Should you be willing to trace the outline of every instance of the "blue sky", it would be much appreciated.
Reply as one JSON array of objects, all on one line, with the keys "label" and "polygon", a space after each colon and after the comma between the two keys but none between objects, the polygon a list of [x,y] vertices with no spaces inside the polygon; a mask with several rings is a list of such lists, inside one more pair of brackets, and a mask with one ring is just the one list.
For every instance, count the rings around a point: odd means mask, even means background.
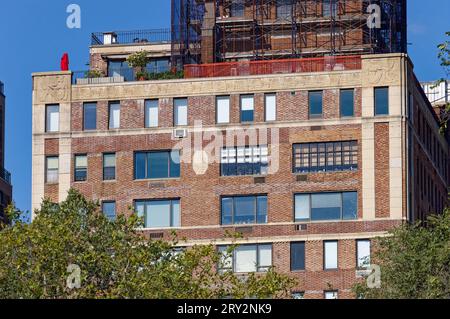
[{"label": "blue sky", "polygon": [[[18,207],[23,210],[29,210],[31,205],[31,101],[32,97],[31,80],[31,72],[58,70],[61,56],[65,51],[70,54],[70,65],[72,70],[86,70],[87,66],[91,32],[115,30],[133,30],[170,27],[170,0],[129,0],[125,1],[111,0],[74,0],[70,1],[58,0],[2,0],[0,4],[0,81],[4,82],[7,98],[6,129],[6,167],[13,175],[14,199]],[[433,80],[445,76],[436,58],[436,45],[443,41],[445,31],[450,31],[448,16],[450,9],[450,0],[408,0],[409,4],[408,16],[409,22],[409,53],[413,60],[418,78],[424,81]],[[71,2],[80,5],[82,10],[82,29],[67,29],[66,24],[67,15],[66,8]]]}]

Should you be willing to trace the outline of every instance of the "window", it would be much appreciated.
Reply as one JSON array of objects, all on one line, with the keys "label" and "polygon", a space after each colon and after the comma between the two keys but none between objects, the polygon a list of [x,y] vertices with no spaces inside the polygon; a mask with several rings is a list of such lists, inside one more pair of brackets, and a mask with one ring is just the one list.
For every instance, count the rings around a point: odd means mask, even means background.
[{"label": "window", "polygon": [[110,60],[108,63],[108,77],[124,77],[126,82],[130,81],[134,81],[135,77],[134,70],[129,66],[127,61],[123,60]]},{"label": "window", "polygon": [[323,15],[324,17],[328,17],[335,16],[337,13],[337,0],[323,0]]},{"label": "window", "polygon": [[46,132],[58,132],[59,130],[59,105],[47,105],[46,108]]},{"label": "window", "polygon": [[375,115],[389,115],[389,88],[385,87],[380,87],[382,88],[375,88]]},{"label": "window", "polygon": [[325,241],[324,244],[324,270],[333,270],[338,269],[338,242],[336,241]]},{"label": "window", "polygon": [[294,144],[293,148],[294,168],[294,173],[302,173],[327,172],[353,170],[358,169],[358,141],[348,141],[342,142],[338,142]]},{"label": "window", "polygon": [[46,160],[46,183],[50,184],[54,184],[59,182],[59,157],[47,157]]},{"label": "window", "polygon": [[370,266],[371,248],[371,241],[369,240],[357,240],[356,245],[357,243],[357,268],[366,268]]},{"label": "window", "polygon": [[254,96],[252,95],[243,95],[245,96],[241,96],[241,122],[253,122],[254,120]]},{"label": "window", "polygon": [[277,0],[276,2],[277,18],[280,19],[287,18],[291,18],[292,16],[292,0]]},{"label": "window", "polygon": [[352,89],[347,89],[345,90],[341,90],[340,93],[340,101],[341,117],[353,117],[354,115],[354,90]]},{"label": "window", "polygon": [[114,102],[109,104],[109,129],[116,129],[120,128],[120,115],[121,107],[119,102]]},{"label": "window", "polygon": [[314,92],[309,92],[309,110],[310,118],[318,118],[322,117],[323,109],[323,92],[321,91],[312,91]]},{"label": "window", "polygon": [[96,130],[97,114],[97,107],[96,103],[85,103],[84,105],[83,120],[84,118],[83,126],[84,130]]},{"label": "window", "polygon": [[75,156],[75,182],[82,182],[87,180],[87,155],[79,155]]},{"label": "window", "polygon": [[167,228],[180,227],[180,202],[179,198],[174,200],[161,200],[139,201],[136,202],[136,209],[138,216],[144,219],[144,228]]},{"label": "window", "polygon": [[305,270],[305,242],[294,242],[296,243],[291,243],[291,271],[296,271]]},{"label": "window", "polygon": [[304,297],[305,293],[303,292],[293,292],[291,295],[292,299],[296,300],[300,300],[304,299]]},{"label": "window", "polygon": [[325,291],[324,294],[324,298],[329,300],[338,299],[338,291]]},{"label": "window", "polygon": [[139,152],[135,153],[135,179],[155,179],[176,178],[180,178],[180,152],[177,150],[175,151],[147,152]]},{"label": "window", "polygon": [[265,121],[269,122],[270,121],[276,121],[277,106],[276,101],[276,94],[266,94],[265,97]]},{"label": "window", "polygon": [[256,224],[254,223],[262,224],[267,223],[267,196],[238,196],[236,197],[223,197],[221,201],[222,219],[222,225],[245,224]]},{"label": "window", "polygon": [[268,172],[268,164],[269,160],[268,155],[268,146],[260,146],[252,147],[246,146],[248,147],[226,148],[222,149],[221,156],[221,176],[232,176],[255,175],[266,175]]},{"label": "window", "polygon": [[106,201],[102,203],[102,211],[103,213],[109,220],[114,221],[116,218],[116,203],[113,201]]},{"label": "window", "polygon": [[186,98],[177,98],[179,99],[174,99],[174,125],[177,126],[187,126],[188,124],[188,99]]},{"label": "window", "polygon": [[223,96],[221,97],[217,97],[216,100],[216,107],[217,117],[216,119],[218,124],[225,124],[230,123],[230,100],[229,96]]},{"label": "window", "polygon": [[244,15],[245,4],[245,0],[236,0],[231,2],[231,8],[230,13],[231,17],[243,17]]},{"label": "window", "polygon": [[219,271],[223,272],[230,271],[237,273],[266,272],[272,267],[272,244],[262,244],[260,245],[242,245],[237,247],[229,256],[228,251],[229,247],[223,246],[218,247],[219,252],[223,254],[222,260],[219,264]]},{"label": "window", "polygon": [[342,193],[328,193],[306,194],[299,194],[295,195],[295,218],[296,222],[303,221],[348,220],[355,220],[358,216],[358,199],[357,192],[344,192]]},{"label": "window", "polygon": [[145,103],[145,127],[150,128],[159,126],[159,101],[157,100],[146,100]]},{"label": "window", "polygon": [[103,157],[103,180],[107,181],[110,180],[115,180],[116,178],[116,154],[112,153],[110,154],[104,154]]}]

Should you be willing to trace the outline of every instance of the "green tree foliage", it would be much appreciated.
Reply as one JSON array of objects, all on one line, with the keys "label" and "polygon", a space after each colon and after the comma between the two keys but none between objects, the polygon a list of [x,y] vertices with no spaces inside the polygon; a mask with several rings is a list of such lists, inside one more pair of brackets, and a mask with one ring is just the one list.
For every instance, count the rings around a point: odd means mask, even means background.
[{"label": "green tree foliage", "polygon": [[[437,81],[436,86],[437,86],[441,83],[450,79],[450,40],[448,39],[442,43],[438,45],[438,57],[440,64],[443,68],[445,73],[445,77]],[[441,117],[441,134],[445,134],[448,130],[448,124],[450,120],[450,103],[448,103],[445,108],[443,113]],[[446,32],[446,36],[450,39],[450,31]]]},{"label": "green tree foliage", "polygon": [[369,299],[450,299],[450,212],[446,210],[444,214],[437,216],[433,215],[428,218],[426,225],[405,225],[393,231],[389,237],[378,239],[376,251],[372,262],[381,266],[381,287],[377,289],[369,289],[365,283],[355,286],[356,295]]},{"label": "green tree foliage", "polygon": [[[4,226],[0,234],[0,298],[50,299],[95,298],[168,298],[181,299],[190,298],[257,297],[286,297],[294,282],[289,277],[279,274],[273,269],[265,274],[251,274],[244,278],[229,272],[220,274],[215,268],[222,258],[213,245],[197,246],[176,253],[174,249],[175,242],[153,241],[144,237],[138,230],[141,225],[141,220],[134,216],[128,218],[120,217],[113,223],[100,213],[98,204],[87,200],[76,191],[71,190],[66,201],[60,204],[44,201],[32,224],[23,223],[16,218],[20,213],[11,207],[9,211],[10,215],[15,220],[12,226]],[[67,268],[71,265],[76,265],[81,271],[81,284],[79,289],[74,288],[73,268]]]}]

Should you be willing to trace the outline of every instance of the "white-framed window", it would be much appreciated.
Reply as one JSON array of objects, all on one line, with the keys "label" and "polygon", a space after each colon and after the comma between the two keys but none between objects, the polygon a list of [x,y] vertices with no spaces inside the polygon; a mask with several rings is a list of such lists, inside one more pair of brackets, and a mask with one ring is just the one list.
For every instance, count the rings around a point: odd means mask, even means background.
[{"label": "white-framed window", "polygon": [[53,184],[58,183],[59,179],[59,157],[55,156],[50,156],[46,158],[46,183],[51,184]]},{"label": "white-framed window", "polygon": [[146,100],[145,103],[145,127],[150,128],[159,126],[159,101],[157,100]]},{"label": "white-framed window", "polygon": [[269,122],[272,121],[276,121],[277,106],[276,99],[276,94],[266,94],[265,97],[265,121]]},{"label": "white-framed window", "polygon": [[180,200],[176,199],[170,200],[142,200],[136,201],[135,206],[138,216],[144,218],[144,228],[171,228],[180,227],[181,223],[181,219]]},{"label": "white-framed window", "polygon": [[102,204],[102,211],[105,216],[111,221],[114,221],[116,218],[116,202],[114,201],[104,201]]},{"label": "white-framed window", "polygon": [[188,99],[186,98],[176,98],[178,99],[174,99],[174,125],[177,126],[187,126],[188,124]]},{"label": "white-framed window", "polygon": [[324,294],[324,298],[329,300],[338,299],[338,291],[325,291]]},{"label": "white-framed window", "polygon": [[357,240],[357,267],[360,268],[366,268],[370,266],[371,250],[371,241],[369,240]]},{"label": "white-framed window", "polygon": [[228,96],[220,96],[216,98],[216,100],[217,124],[226,124],[230,123],[230,97]]},{"label": "white-framed window", "polygon": [[268,145],[263,146],[258,146],[250,147],[252,146],[225,148],[221,150],[221,176],[226,176],[260,175],[268,175],[269,159]]},{"label": "white-framed window", "polygon": [[219,265],[219,271],[223,272],[228,271],[232,271],[236,273],[267,272],[272,266],[272,244],[260,244],[258,245],[242,245],[237,247],[230,255],[228,251],[229,247],[223,246],[218,247],[219,252],[222,253],[223,258]]},{"label": "white-framed window", "polygon": [[56,104],[54,105],[47,105],[46,108],[46,132],[58,132],[59,130],[59,123],[60,115],[59,110],[60,106]]},{"label": "white-framed window", "polygon": [[324,244],[324,269],[327,270],[333,270],[338,269],[338,242],[336,241],[325,241]]},{"label": "white-framed window", "polygon": [[113,102],[109,104],[109,129],[119,129],[120,127],[120,115],[121,109],[120,102]]}]

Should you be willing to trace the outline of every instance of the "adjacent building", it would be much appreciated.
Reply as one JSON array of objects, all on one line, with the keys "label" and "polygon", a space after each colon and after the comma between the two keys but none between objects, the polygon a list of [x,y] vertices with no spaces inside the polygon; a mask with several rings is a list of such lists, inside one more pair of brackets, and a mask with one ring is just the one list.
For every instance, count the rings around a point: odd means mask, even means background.
[{"label": "adjacent building", "polygon": [[[38,208],[44,196],[56,202],[64,200],[70,187],[77,189],[90,198],[99,201],[105,214],[112,219],[119,213],[136,214],[144,218],[144,232],[154,239],[170,239],[172,229],[187,240],[182,246],[213,243],[221,250],[233,243],[226,233],[237,232],[243,236],[233,258],[218,268],[236,273],[263,272],[272,266],[297,278],[300,284],[292,291],[294,298],[354,298],[351,289],[370,260],[373,239],[404,223],[422,220],[431,212],[441,212],[447,203],[449,144],[439,133],[439,121],[414,74],[414,68],[403,45],[405,29],[391,22],[393,32],[381,32],[378,37],[396,34],[395,39],[383,38],[383,45],[363,35],[369,33],[360,22],[362,30],[352,47],[313,45],[279,55],[277,40],[288,38],[288,33],[269,33],[264,46],[240,28],[249,24],[245,17],[265,9],[239,1],[177,1],[173,0],[172,38],[163,30],[130,33],[110,32],[94,34],[91,49],[91,70],[100,70],[103,77],[84,77],[78,72],[49,72],[33,74],[33,208]],[[276,25],[290,11],[290,28],[297,28],[307,23],[320,24],[323,29],[311,28],[315,35],[308,36],[298,31],[302,37],[325,37],[338,21],[344,24],[346,4],[353,3],[359,10],[361,19],[366,18],[367,1],[268,1],[267,19]],[[133,70],[126,65],[126,56],[144,49],[150,54],[148,68],[156,80],[158,72],[185,70],[183,79],[137,81]],[[206,36],[211,32],[238,30],[230,42],[243,44],[226,51]],[[384,10],[407,11],[404,1],[382,1]],[[264,47],[265,55],[249,54],[248,41]],[[180,41],[180,25],[194,30],[187,41]],[[179,8],[200,18],[176,19]],[[300,11],[297,5],[313,4],[317,11]],[[229,14],[224,8],[225,3],[231,3]],[[189,43],[184,50],[179,49],[183,43]]]},{"label": "adjacent building", "polygon": [[12,197],[11,175],[5,168],[5,123],[6,103],[6,99],[4,89],[4,85],[0,80],[0,221],[6,221],[4,213],[5,208],[11,203]]}]

